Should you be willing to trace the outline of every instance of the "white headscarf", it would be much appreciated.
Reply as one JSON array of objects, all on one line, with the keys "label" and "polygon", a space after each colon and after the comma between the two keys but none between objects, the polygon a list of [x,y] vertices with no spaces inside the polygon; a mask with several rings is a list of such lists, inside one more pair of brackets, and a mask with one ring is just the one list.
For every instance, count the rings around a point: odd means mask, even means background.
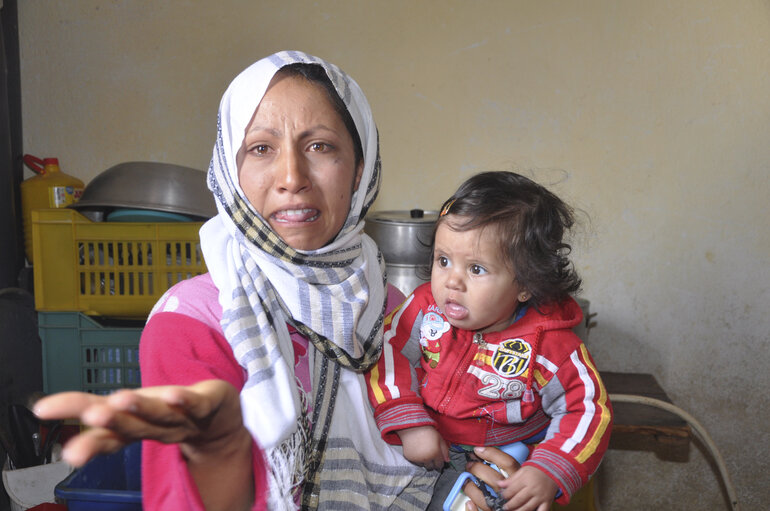
[{"label": "white headscarf", "polygon": [[[245,425],[267,453],[271,468],[271,508],[293,508],[292,488],[312,478],[322,463],[341,367],[362,372],[380,356],[385,295],[383,262],[375,243],[363,233],[363,218],[379,191],[380,169],[377,132],[368,102],[356,82],[330,63],[299,52],[280,52],[254,63],[234,79],[221,99],[217,139],[208,173],[208,184],[215,196],[219,214],[204,225],[200,234],[205,261],[219,292],[219,300],[223,308],[222,328],[234,354],[248,375],[241,397]],[[294,63],[318,64],[323,67],[353,119],[361,141],[364,163],[361,181],[351,200],[351,209],[342,230],[329,245],[313,251],[298,251],[286,245],[252,207],[239,184],[236,160],[247,127],[273,76],[281,67]],[[323,356],[310,349],[313,366],[313,418],[306,417],[307,404],[295,381],[294,358],[287,322],[298,328]],[[367,407],[364,403],[350,402],[336,406]],[[311,442],[308,421],[315,427]],[[365,435],[380,435],[376,429]]]}]

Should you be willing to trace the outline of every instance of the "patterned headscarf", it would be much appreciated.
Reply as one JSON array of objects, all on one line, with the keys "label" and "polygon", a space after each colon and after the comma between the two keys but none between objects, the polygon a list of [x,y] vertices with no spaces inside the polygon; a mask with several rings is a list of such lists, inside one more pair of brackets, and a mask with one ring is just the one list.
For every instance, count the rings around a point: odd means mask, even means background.
[{"label": "patterned headscarf", "polygon": [[[235,356],[248,375],[241,397],[245,425],[266,452],[272,470],[270,506],[274,509],[294,507],[292,491],[304,482],[305,493],[312,494],[325,449],[340,377],[340,367],[361,373],[376,361],[380,353],[385,296],[384,264],[375,243],[363,233],[363,218],[376,197],[380,183],[380,164],[377,131],[366,99],[356,82],[334,65],[301,52],[280,52],[254,63],[234,79],[223,96],[219,109],[217,139],[208,173],[208,184],[216,199],[219,214],[201,228],[201,240],[206,264],[219,291],[219,300],[223,308],[222,328]],[[236,158],[247,126],[277,70],[293,62],[321,65],[350,113],[361,140],[364,162],[361,180],[352,197],[350,211],[340,232],[328,246],[306,252],[288,246],[250,204],[239,184]],[[287,323],[298,329],[318,351],[310,350],[313,396],[303,396],[294,376],[294,358]],[[310,405],[313,417],[306,416]]]}]

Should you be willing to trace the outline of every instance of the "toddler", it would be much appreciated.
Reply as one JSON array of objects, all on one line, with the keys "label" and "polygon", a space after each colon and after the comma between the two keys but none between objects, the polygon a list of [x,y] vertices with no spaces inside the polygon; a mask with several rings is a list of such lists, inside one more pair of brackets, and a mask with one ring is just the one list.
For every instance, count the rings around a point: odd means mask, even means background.
[{"label": "toddler", "polygon": [[[500,446],[518,441],[536,445],[521,468],[510,476],[503,495],[522,509],[546,509],[560,491],[556,501],[563,504],[596,471],[609,442],[612,412],[607,393],[585,345],[571,329],[582,321],[582,311],[571,296],[582,284],[569,259],[570,247],[563,238],[573,223],[572,210],[554,194],[527,178],[511,172],[485,172],[469,178],[444,204],[435,228],[430,282],[419,287],[386,318],[383,353],[367,377],[368,391],[383,438],[390,443],[402,444],[405,458],[429,469],[441,469],[449,459],[450,446],[464,464],[464,451],[474,446]],[[445,470],[449,487],[460,472]],[[436,495],[442,492],[440,479]]]}]

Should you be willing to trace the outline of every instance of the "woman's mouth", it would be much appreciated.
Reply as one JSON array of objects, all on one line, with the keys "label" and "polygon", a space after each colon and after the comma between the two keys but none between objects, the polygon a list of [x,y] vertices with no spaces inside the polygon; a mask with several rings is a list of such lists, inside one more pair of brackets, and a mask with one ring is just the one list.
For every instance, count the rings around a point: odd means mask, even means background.
[{"label": "woman's mouth", "polygon": [[279,223],[298,223],[311,222],[317,219],[319,215],[319,211],[317,209],[309,208],[299,208],[297,209],[289,209],[281,210],[272,214],[270,218]]}]

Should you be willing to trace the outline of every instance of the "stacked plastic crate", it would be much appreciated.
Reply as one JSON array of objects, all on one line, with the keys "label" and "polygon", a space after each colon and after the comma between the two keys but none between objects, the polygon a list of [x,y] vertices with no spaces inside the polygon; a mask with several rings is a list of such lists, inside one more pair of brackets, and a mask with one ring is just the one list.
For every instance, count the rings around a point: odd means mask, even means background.
[{"label": "stacked plastic crate", "polygon": [[180,281],[206,272],[198,240],[201,222],[169,222],[149,223],[93,222],[73,209],[41,209],[32,212],[33,257],[35,300],[43,349],[44,391],[48,393],[76,390],[105,394],[117,389],[140,386],[138,355],[139,338],[145,321],[154,304],[168,288]]}]

